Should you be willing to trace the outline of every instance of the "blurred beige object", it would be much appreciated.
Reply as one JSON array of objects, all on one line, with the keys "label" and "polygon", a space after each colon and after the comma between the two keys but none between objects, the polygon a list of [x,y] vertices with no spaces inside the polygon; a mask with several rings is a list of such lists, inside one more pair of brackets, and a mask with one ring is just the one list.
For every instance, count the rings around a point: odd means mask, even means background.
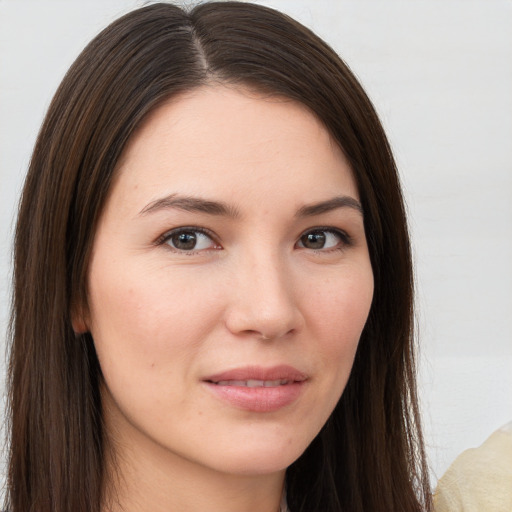
[{"label": "blurred beige object", "polygon": [[469,449],[460,454],[440,480],[434,496],[435,512],[512,512],[512,422],[494,432],[479,448]]}]

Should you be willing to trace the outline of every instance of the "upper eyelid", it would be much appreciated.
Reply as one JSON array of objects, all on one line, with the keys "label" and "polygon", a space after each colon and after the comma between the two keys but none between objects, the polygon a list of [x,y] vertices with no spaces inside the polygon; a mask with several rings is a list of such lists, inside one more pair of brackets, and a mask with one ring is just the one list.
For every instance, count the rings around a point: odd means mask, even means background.
[{"label": "upper eyelid", "polygon": [[300,236],[299,234],[299,239],[306,234],[317,231],[322,231],[329,232],[340,235],[349,239],[352,239],[352,237],[345,229],[339,228],[332,226],[317,226],[315,227],[309,228],[301,232]]},{"label": "upper eyelid", "polygon": [[212,241],[218,244],[218,240],[215,234],[210,230],[206,228],[195,226],[180,226],[166,231],[155,240],[155,245],[159,245],[163,243],[167,240],[173,235],[177,233],[190,231],[191,232],[198,232],[209,237]]}]

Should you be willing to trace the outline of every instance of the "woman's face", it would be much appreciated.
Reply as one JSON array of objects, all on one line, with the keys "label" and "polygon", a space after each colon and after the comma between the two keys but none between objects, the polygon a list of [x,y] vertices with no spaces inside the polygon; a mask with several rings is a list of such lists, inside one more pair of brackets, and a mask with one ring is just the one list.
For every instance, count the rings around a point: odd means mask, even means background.
[{"label": "woman's face", "polygon": [[348,162],[320,122],[304,107],[294,102],[218,85],[199,88],[159,107],[135,134],[123,156],[96,233],[88,278],[89,302],[82,321],[75,318],[75,327],[91,330],[104,378],[102,396],[106,425],[112,436],[136,458],[154,458],[174,464],[191,464],[221,473],[260,474],[282,471],[301,454],[323,426],[341,396],[350,373],[358,342],[372,302],[373,280],[358,193]]}]

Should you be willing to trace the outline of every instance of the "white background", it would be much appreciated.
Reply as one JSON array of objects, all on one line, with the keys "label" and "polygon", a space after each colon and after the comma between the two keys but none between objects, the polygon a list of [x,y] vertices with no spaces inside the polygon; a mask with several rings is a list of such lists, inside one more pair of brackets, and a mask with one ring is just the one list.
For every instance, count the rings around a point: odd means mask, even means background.
[{"label": "white background", "polygon": [[[362,82],[379,111],[398,160],[408,205],[417,273],[417,312],[420,347],[420,388],[428,448],[434,483],[461,450],[481,444],[493,430],[512,420],[512,0],[269,0],[262,3],[284,10],[313,29],[339,52]],[[8,314],[11,240],[17,201],[36,134],[52,95],[69,65],[88,41],[112,20],[143,2],[133,0],[0,0],[0,345],[3,350]],[[0,394],[5,376],[4,351],[0,350]]]}]

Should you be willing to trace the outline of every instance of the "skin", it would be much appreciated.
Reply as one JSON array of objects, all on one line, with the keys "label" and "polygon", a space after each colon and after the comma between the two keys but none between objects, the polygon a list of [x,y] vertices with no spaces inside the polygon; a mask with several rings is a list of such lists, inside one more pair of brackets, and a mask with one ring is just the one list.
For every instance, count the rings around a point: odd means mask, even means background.
[{"label": "skin", "polygon": [[[356,207],[359,197],[350,166],[321,123],[305,107],[285,99],[264,97],[248,90],[212,84],[174,98],[153,112],[132,138],[119,164],[118,173],[97,228],[88,278],[89,303],[74,321],[75,330],[91,330],[104,378],[102,396],[106,429],[109,439],[108,480],[116,489],[105,502],[104,510],[144,511],[277,512],[286,468],[297,459],[321,429],[343,392],[372,300],[373,279],[361,212]],[[246,411],[214,395],[203,380],[209,375],[249,365],[266,367],[289,364],[307,376],[297,399],[273,412]],[[188,201],[175,203],[178,196],[222,203],[226,211],[200,211]],[[173,230],[184,227],[198,240],[194,250],[184,250]],[[343,196],[345,203],[314,211],[306,206],[327,201]],[[303,236],[316,228],[314,237]]]}]

